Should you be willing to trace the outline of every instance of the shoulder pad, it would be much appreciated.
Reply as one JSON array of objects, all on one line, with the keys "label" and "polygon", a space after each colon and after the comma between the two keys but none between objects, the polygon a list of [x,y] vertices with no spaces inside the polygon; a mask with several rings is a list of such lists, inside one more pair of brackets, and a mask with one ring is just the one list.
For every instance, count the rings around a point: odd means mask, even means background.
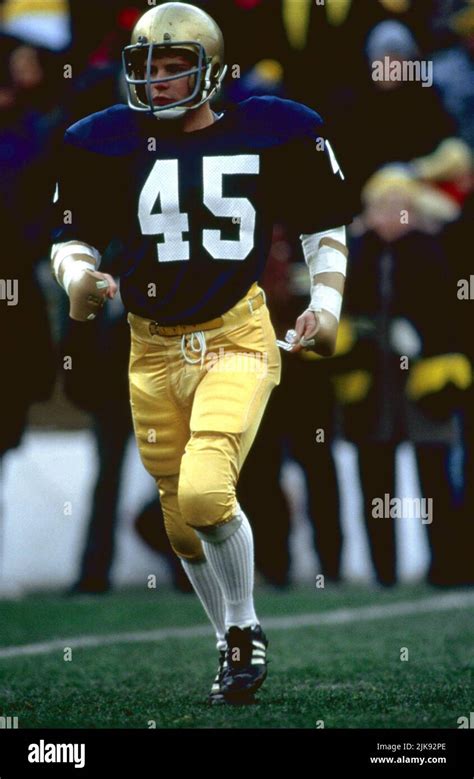
[{"label": "shoulder pad", "polygon": [[264,129],[280,140],[286,141],[306,136],[315,137],[320,133],[324,123],[322,117],[315,111],[303,104],[294,101],[271,96],[252,97],[238,104],[247,122],[251,122],[257,127]]},{"label": "shoulder pad", "polygon": [[110,156],[118,156],[135,150],[139,143],[139,132],[134,112],[124,104],[117,104],[99,112],[90,115],[80,120],[68,128],[65,135],[65,142],[86,150]]}]

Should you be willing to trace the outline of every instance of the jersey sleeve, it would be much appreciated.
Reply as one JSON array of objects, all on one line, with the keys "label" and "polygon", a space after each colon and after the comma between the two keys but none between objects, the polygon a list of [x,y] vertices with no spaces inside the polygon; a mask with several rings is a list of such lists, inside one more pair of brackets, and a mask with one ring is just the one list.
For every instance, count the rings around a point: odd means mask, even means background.
[{"label": "jersey sleeve", "polygon": [[111,162],[102,155],[92,152],[73,143],[66,133],[62,148],[58,151],[56,164],[57,184],[55,199],[53,206],[53,220],[52,243],[75,241],[83,242],[94,248],[102,255],[113,237],[113,224],[120,224],[119,215],[113,214],[114,202],[110,184],[114,179],[114,171],[106,169]]},{"label": "jersey sleeve", "polygon": [[279,180],[274,183],[274,189],[277,199],[275,205],[275,221],[281,221],[300,234],[309,234],[344,225],[350,224],[357,212],[357,198],[339,163],[337,152],[330,140],[324,124],[318,115],[308,110],[306,120],[299,133],[295,136],[280,150],[281,156],[280,163],[274,166]]}]

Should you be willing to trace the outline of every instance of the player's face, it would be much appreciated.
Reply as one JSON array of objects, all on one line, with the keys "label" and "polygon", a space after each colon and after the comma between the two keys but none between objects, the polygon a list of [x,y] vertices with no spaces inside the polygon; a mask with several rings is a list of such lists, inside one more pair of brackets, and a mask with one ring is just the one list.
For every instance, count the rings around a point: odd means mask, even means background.
[{"label": "player's face", "polygon": [[[191,94],[191,83],[192,77],[187,76],[181,79],[176,79],[167,82],[151,85],[153,103],[158,106],[164,105],[185,99]],[[151,67],[151,79],[161,79],[177,75],[181,72],[186,72],[193,68],[193,60],[185,55],[174,53],[170,53],[157,56],[152,60]]]}]

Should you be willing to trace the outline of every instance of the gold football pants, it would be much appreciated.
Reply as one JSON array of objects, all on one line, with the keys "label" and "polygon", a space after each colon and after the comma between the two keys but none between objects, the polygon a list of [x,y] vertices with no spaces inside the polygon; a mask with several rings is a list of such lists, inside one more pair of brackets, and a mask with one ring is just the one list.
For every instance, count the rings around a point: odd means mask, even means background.
[{"label": "gold football pants", "polygon": [[237,510],[236,487],[240,470],[252,444],[272,390],[281,381],[281,359],[263,291],[255,282],[244,298],[216,320],[190,327],[160,328],[150,320],[128,313],[128,320],[131,330],[131,349],[129,367],[130,397],[135,435],[141,459],[146,469],[155,479],[159,490],[166,529],[172,547],[177,555],[188,560],[198,560],[204,557],[200,539],[194,530],[223,524],[234,516]]}]

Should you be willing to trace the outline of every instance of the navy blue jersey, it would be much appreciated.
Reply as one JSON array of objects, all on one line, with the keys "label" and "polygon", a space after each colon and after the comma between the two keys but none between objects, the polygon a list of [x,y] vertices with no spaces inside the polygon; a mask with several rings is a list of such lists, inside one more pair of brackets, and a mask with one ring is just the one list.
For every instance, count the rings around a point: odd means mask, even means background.
[{"label": "navy blue jersey", "polygon": [[226,110],[212,125],[191,133],[176,132],[176,124],[137,113],[121,104],[84,118],[66,131],[59,172],[55,242],[77,240],[90,244],[104,255],[100,269],[120,277],[121,296],[127,310],[165,325],[200,323],[218,316],[233,307],[262,275],[270,245],[273,222],[280,221],[305,234],[348,224],[355,215],[348,190],[330,144],[324,141],[324,128],[320,116],[302,104],[271,97],[253,97]]}]

